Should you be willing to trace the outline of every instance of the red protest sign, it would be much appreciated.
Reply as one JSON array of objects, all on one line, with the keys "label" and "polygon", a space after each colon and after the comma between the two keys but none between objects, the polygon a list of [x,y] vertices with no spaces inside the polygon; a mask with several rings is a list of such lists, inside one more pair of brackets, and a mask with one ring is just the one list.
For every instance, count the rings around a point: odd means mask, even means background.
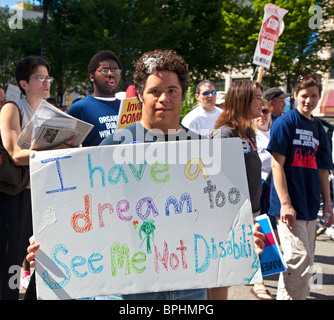
[{"label": "red protest sign", "polygon": [[272,55],[279,36],[279,26],[280,26],[278,18],[272,15],[264,22],[260,35],[259,39],[260,45],[260,51],[261,53],[269,56]]}]

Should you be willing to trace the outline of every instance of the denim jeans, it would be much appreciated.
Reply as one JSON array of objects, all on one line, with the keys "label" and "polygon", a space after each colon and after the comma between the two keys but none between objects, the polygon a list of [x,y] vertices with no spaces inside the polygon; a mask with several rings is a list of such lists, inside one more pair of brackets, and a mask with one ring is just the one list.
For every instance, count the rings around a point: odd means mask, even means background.
[{"label": "denim jeans", "polygon": [[161,292],[143,293],[137,294],[117,295],[105,296],[88,298],[78,299],[79,300],[207,300],[206,289],[191,289],[189,290],[185,290],[167,291]]},{"label": "denim jeans", "polygon": [[206,289],[193,289],[189,290],[180,290],[172,291],[156,292],[148,293],[134,294],[122,295],[123,300],[206,300],[207,298],[206,293]]}]

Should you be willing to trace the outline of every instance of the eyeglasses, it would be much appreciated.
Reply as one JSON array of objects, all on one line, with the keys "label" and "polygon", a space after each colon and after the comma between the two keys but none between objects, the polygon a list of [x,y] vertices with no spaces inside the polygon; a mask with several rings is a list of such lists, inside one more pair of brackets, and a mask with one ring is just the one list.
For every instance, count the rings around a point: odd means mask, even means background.
[{"label": "eyeglasses", "polygon": [[316,81],[318,81],[317,77],[315,76],[317,75],[311,74],[308,74],[304,75],[299,75],[296,81],[298,83],[304,81],[302,80],[307,80],[311,78]]},{"label": "eyeglasses", "polygon": [[209,96],[211,92],[212,95],[214,95],[218,92],[215,90],[211,90],[213,91],[208,91],[202,92],[202,95],[207,96]]},{"label": "eyeglasses", "polygon": [[111,69],[106,68],[101,70],[96,70],[102,73],[103,75],[107,76],[112,73],[115,73],[113,74],[117,75],[121,74],[122,70],[117,68]]},{"label": "eyeglasses", "polygon": [[52,83],[54,80],[54,78],[52,77],[47,76],[49,77],[37,76],[36,77],[32,77],[31,79],[35,79],[41,82],[48,81],[46,82]]},{"label": "eyeglasses", "polygon": [[268,109],[262,109],[261,112],[262,114],[266,115],[270,113],[270,110]]}]

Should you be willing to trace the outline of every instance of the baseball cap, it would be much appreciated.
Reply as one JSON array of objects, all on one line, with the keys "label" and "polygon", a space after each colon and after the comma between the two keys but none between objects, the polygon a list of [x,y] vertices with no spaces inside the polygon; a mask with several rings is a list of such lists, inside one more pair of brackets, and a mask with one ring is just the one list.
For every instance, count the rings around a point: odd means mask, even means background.
[{"label": "baseball cap", "polygon": [[286,98],[291,96],[291,94],[289,93],[284,93],[281,89],[273,87],[265,91],[262,97],[268,101],[273,100],[273,99],[278,97],[281,98]]}]

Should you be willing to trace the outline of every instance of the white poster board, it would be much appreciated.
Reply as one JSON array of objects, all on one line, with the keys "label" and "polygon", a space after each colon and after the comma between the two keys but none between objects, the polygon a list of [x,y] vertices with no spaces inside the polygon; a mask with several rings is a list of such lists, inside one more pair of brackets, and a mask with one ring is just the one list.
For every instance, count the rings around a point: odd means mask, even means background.
[{"label": "white poster board", "polygon": [[37,152],[32,155],[30,161],[34,235],[41,248],[36,253],[36,278],[38,299],[66,299],[107,295],[235,285],[262,281],[259,259],[255,251],[252,232],[253,224],[241,140],[237,138],[171,142],[167,143],[161,142],[129,145],[94,147]]},{"label": "white poster board", "polygon": [[6,100],[9,101],[15,101],[20,99],[21,97],[21,92],[18,86],[11,84],[9,84],[6,93]]}]

